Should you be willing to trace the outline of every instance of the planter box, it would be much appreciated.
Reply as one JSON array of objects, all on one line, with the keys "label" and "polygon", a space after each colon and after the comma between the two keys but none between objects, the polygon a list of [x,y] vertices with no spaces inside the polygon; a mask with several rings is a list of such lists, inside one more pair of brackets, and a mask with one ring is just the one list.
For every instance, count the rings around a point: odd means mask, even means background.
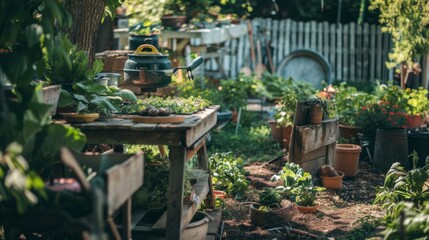
[{"label": "planter box", "polygon": [[[39,232],[47,236],[64,232],[77,232],[88,231],[94,239],[107,239],[106,227],[106,219],[110,219],[114,213],[120,209],[122,210],[123,223],[131,222],[130,207],[130,199],[132,195],[143,183],[143,154],[131,155],[118,155],[113,154],[109,155],[88,155],[80,153],[73,153],[73,155],[67,154],[63,154],[62,159],[65,165],[71,169],[74,176],[79,181],[81,192],[77,193],[51,191],[47,192],[51,196],[56,196],[55,201],[62,200],[58,204],[51,201],[47,202],[43,202],[23,214],[18,214],[14,208],[0,208],[0,222],[5,228],[6,233],[12,233],[16,230],[26,232]],[[83,173],[82,167],[91,168],[93,177],[91,181],[86,180],[86,176]],[[130,230],[128,226],[128,231],[123,231],[123,239],[130,235]],[[113,225],[109,225],[112,231],[117,231]]]},{"label": "planter box", "polygon": [[318,169],[324,165],[331,165],[335,155],[335,145],[338,138],[338,120],[332,119],[324,120],[320,125],[313,125],[295,126],[293,131],[292,138],[290,156],[290,161],[294,162],[300,165],[305,171],[309,172],[313,175],[315,175]]}]

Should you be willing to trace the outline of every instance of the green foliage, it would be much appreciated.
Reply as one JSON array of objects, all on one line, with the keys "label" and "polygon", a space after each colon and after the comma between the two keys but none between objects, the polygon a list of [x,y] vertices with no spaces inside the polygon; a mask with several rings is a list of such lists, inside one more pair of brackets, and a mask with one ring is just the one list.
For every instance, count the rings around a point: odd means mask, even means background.
[{"label": "green foliage", "polygon": [[221,80],[219,88],[221,99],[221,104],[222,109],[227,110],[237,110],[241,107],[245,107],[247,105],[247,101],[248,95],[247,96],[246,86],[243,82],[238,79],[236,80]]},{"label": "green foliage", "polygon": [[[382,204],[382,206],[386,211],[386,221],[389,223],[400,217],[400,214],[404,205],[397,204],[401,202],[410,202],[414,204],[414,208],[418,211],[421,211],[425,205],[425,203],[429,198],[429,190],[428,190],[425,182],[429,180],[428,166],[429,167],[428,163],[422,168],[415,168],[407,172],[399,163],[393,163],[386,175],[384,186],[378,188],[374,203]],[[414,158],[418,157],[417,156],[416,152],[414,152]]]},{"label": "green foliage", "polygon": [[45,54],[43,57],[44,61],[44,65],[39,64],[38,67],[39,74],[43,75],[50,84],[70,84],[92,80],[94,79],[95,75],[103,70],[103,64],[101,60],[97,59],[94,63],[91,69],[87,68],[89,60],[87,53],[82,50],[78,50],[76,46],[70,42],[70,40],[65,37],[61,37],[56,40],[59,47],[54,50],[51,55]]},{"label": "green foliage", "polygon": [[353,229],[350,233],[348,237],[344,239],[351,240],[371,239],[373,238],[369,238],[374,230],[379,226],[381,225],[381,220],[378,218],[369,215],[359,219],[356,221],[354,221],[352,225]]},{"label": "green foliage", "polygon": [[167,107],[171,109],[173,113],[180,114],[191,114],[195,112],[199,111],[211,105],[211,102],[205,99],[198,97],[191,96],[186,98],[182,97],[150,97],[142,99],[138,99],[136,103],[134,104],[125,105],[121,108],[121,112],[133,114],[139,114],[141,111],[149,106],[152,106],[158,108],[164,107],[165,108]]},{"label": "green foliage", "polygon": [[276,189],[282,192],[283,197],[287,198],[293,201],[297,201],[298,194],[303,194],[303,197],[300,198],[300,201],[304,202],[306,201],[310,201],[313,194],[313,188],[312,177],[310,173],[306,172],[297,164],[290,162],[288,162],[279,172],[271,177],[271,181],[277,181],[281,180],[283,182],[283,186],[276,187]]},{"label": "green foliage", "polygon": [[[22,86],[28,85],[31,81],[33,76],[33,65],[38,62],[42,61],[42,55],[45,54],[49,55],[60,48],[55,42],[55,38],[57,31],[57,27],[66,27],[71,25],[71,16],[63,7],[61,2],[55,0],[25,1],[14,1],[8,0],[0,2],[0,49],[12,50],[1,54],[0,63],[0,71],[5,73],[10,82]],[[45,49],[44,53],[41,49]]]},{"label": "green foliage", "polygon": [[399,202],[397,208],[402,210],[402,214],[400,217],[393,219],[392,223],[388,224],[385,233],[385,239],[388,240],[407,238],[408,239],[427,239],[427,236],[429,236],[429,204],[426,202],[424,207],[420,211],[419,207],[416,208],[415,204],[410,202]]},{"label": "green foliage", "polygon": [[313,206],[317,205],[316,201],[318,192],[318,190],[316,187],[312,186],[301,186],[292,190],[296,197],[296,204],[300,206]]},{"label": "green foliage", "polygon": [[403,63],[407,64],[411,69],[414,62],[418,62],[418,57],[422,54],[428,53],[429,47],[429,5],[427,4],[427,0],[415,0],[411,1],[395,0],[375,0],[371,2],[370,9],[374,10],[379,8],[380,12],[379,21],[383,26],[381,31],[390,33],[392,35],[393,45],[392,51],[389,55],[390,62],[386,65],[390,68]]},{"label": "green foliage", "polygon": [[71,106],[75,108],[76,112],[81,113],[91,113],[98,112],[107,115],[118,110],[123,101],[129,101],[133,102],[137,101],[137,97],[130,90],[124,89],[120,89],[114,86],[105,86],[96,84],[94,81],[88,81],[81,83],[77,83],[73,85],[73,94],[65,90],[61,90],[61,102],[58,104],[61,106]]},{"label": "green foliage", "polygon": [[248,182],[245,176],[244,166],[243,159],[235,156],[231,151],[227,153],[216,153],[210,156],[209,160],[210,164],[210,168],[212,175],[212,181],[215,188],[217,189],[226,191],[229,195],[233,196],[237,199],[242,199],[245,192],[248,188]]},{"label": "green foliage", "polygon": [[296,81],[292,78],[286,78],[265,72],[262,76],[261,80],[257,86],[255,86],[257,92],[258,92],[269,99],[279,98],[283,98],[284,101],[289,101],[289,103],[286,105],[295,107],[297,102],[306,98],[314,94],[315,90],[309,83],[301,81]]},{"label": "green foliage", "polygon": [[210,148],[208,149],[210,153],[221,152],[229,152],[231,151],[243,158],[246,163],[253,162],[259,162],[268,161],[283,154],[280,145],[272,141],[271,131],[265,120],[257,118],[257,113],[246,111],[242,112],[241,126],[237,135],[235,134],[236,124],[230,124],[218,131],[212,131],[212,143]]},{"label": "green foliage", "polygon": [[38,201],[37,195],[46,197],[46,194],[44,190],[44,182],[36,172],[30,169],[28,163],[22,155],[22,146],[15,142],[13,142],[4,149],[4,152],[0,151],[0,202],[8,202],[13,201],[15,202],[17,213],[23,213],[30,206],[35,205]]},{"label": "green foliage", "polygon": [[272,204],[280,203],[280,202],[282,198],[280,193],[272,188],[265,188],[263,192],[259,195],[259,204],[263,205],[268,206]]},{"label": "green foliage", "polygon": [[347,83],[343,82],[336,86],[335,87],[336,91],[335,98],[335,105],[337,109],[337,112],[339,116],[339,122],[344,125],[355,126],[357,115],[356,110],[360,109],[365,106],[374,101],[374,96],[365,92],[356,90],[356,87],[350,86]]}]

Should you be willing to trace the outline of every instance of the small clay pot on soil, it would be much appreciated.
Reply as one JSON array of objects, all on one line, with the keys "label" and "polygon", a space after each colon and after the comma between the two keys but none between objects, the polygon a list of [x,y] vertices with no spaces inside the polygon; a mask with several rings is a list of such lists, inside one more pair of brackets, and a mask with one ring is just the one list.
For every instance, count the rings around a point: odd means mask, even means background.
[{"label": "small clay pot on soil", "polygon": [[226,196],[226,192],[225,191],[217,190],[213,190],[213,193],[216,199],[217,198],[224,200]]},{"label": "small clay pot on soil", "polygon": [[311,214],[316,213],[319,207],[318,203],[317,205],[313,206],[304,206],[296,205],[300,213],[307,214]]},{"label": "small clay pot on soil", "polygon": [[267,211],[262,211],[258,209],[263,205],[254,203],[255,204],[250,204],[250,219],[253,224],[259,226],[264,226],[270,223],[271,214],[268,208],[267,207]]},{"label": "small clay pot on soil", "polygon": [[342,180],[344,176],[344,173],[339,171],[336,171],[338,175],[339,176],[321,176],[322,181],[322,185],[326,188],[333,189],[341,189],[342,187]]}]

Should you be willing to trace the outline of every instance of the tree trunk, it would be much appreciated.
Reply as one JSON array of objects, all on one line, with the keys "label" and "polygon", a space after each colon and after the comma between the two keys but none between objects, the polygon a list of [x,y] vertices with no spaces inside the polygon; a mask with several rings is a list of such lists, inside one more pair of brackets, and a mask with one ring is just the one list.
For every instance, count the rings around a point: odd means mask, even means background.
[{"label": "tree trunk", "polygon": [[89,59],[89,67],[93,67],[92,66],[95,56],[95,47],[97,32],[99,28],[106,4],[105,5],[105,0],[66,0],[64,3],[65,7],[70,13],[72,17],[72,27],[68,29],[62,29],[62,32],[66,34],[73,43],[77,45],[78,49],[87,52]]}]

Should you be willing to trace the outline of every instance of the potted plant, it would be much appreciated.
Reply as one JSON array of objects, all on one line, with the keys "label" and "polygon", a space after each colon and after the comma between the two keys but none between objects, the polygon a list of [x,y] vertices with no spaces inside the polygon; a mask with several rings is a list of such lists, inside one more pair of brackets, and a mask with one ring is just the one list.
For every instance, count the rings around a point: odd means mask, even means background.
[{"label": "potted plant", "polygon": [[343,82],[334,88],[336,88],[336,93],[334,97],[335,102],[335,106],[337,110],[339,122],[340,138],[348,140],[350,142],[354,142],[358,140],[358,129],[356,126],[356,120],[358,116],[356,113],[356,109],[359,109],[368,104],[374,101],[374,97],[372,94],[366,93],[362,91],[358,91],[355,87],[347,85],[347,82]]},{"label": "potted plant", "polygon": [[306,119],[308,123],[313,124],[320,124],[322,121],[324,114],[327,110],[327,102],[323,99],[319,97],[312,96],[305,101],[301,103],[301,109],[305,114],[306,112]]},{"label": "potted plant", "polygon": [[284,97],[275,105],[274,110],[274,121],[270,121],[268,122],[271,128],[272,135],[274,139],[279,142],[284,146],[288,146],[290,142],[290,137],[291,137],[294,115],[294,113],[296,108],[297,100],[288,94]]},{"label": "potted plant", "polygon": [[89,81],[82,83],[77,83],[73,85],[73,93],[66,91],[62,91],[61,106],[70,106],[76,111],[71,113],[62,113],[67,122],[91,122],[99,118],[99,113],[104,115],[108,115],[118,110],[123,101],[128,101],[133,102],[137,101],[137,97],[129,90],[125,89],[121,89],[111,86],[110,87],[97,84],[93,81]]},{"label": "potted plant", "polygon": [[304,214],[313,213],[317,212],[319,205],[316,201],[318,192],[317,188],[313,186],[301,186],[295,189],[296,199],[296,204],[298,208],[299,212],[303,213]]},{"label": "potted plant", "polygon": [[261,226],[276,222],[276,223],[284,221],[290,221],[293,215],[292,208],[292,204],[288,201],[282,199],[282,195],[280,191],[273,188],[267,187],[259,195],[259,199],[257,203],[253,203],[249,206],[250,210],[250,218],[253,224]]},{"label": "potted plant", "polygon": [[[235,123],[239,108],[244,108],[247,104],[247,100],[248,96],[246,91],[246,87],[238,81],[231,79],[225,80],[220,81],[219,89],[220,93],[221,108],[224,110],[229,110],[232,112],[233,120]],[[235,115],[235,121],[234,119]]]},{"label": "potted plant", "polygon": [[[180,26],[186,22],[190,22],[192,18],[200,16],[204,14],[207,14],[208,10],[212,4],[212,0],[187,0],[189,1],[181,0],[169,0],[164,7],[164,14],[161,18],[163,25],[169,27],[174,29],[172,30],[177,30]],[[176,22],[177,17],[179,20],[179,22]]]},{"label": "potted plant", "polygon": [[321,167],[319,171],[319,175],[322,181],[322,185],[326,188],[335,189],[341,189],[342,187],[342,180],[344,176],[344,173],[340,171],[336,171],[332,166],[328,165],[325,165]]}]

